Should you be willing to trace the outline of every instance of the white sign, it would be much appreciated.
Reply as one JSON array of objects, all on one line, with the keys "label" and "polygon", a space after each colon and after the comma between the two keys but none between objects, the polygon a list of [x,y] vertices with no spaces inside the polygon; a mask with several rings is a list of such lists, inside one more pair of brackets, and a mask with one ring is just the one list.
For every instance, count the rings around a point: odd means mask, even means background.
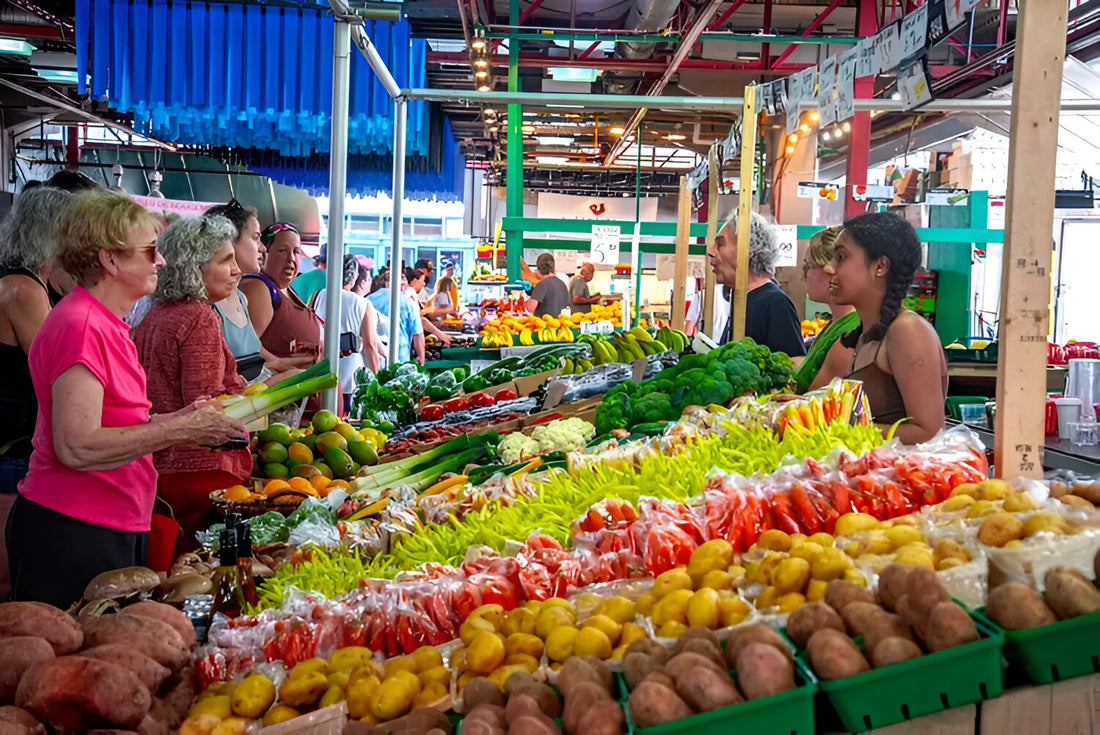
[{"label": "white sign", "polygon": [[772,83],[759,85],[760,96],[761,102],[760,107],[769,115],[774,115],[776,111]]},{"label": "white sign", "polygon": [[[619,220],[635,221],[636,200],[632,197],[602,197],[584,196],[539,192],[536,213],[538,218],[563,219],[581,219],[610,221]],[[642,197],[639,212],[641,221],[657,221],[658,197]]]},{"label": "white sign", "polygon": [[170,213],[178,215],[183,218],[199,217],[208,209],[217,203],[178,200],[136,195],[128,195],[133,202],[156,214],[163,216]]},{"label": "white sign", "polygon": [[852,199],[855,201],[872,201],[891,202],[894,198],[896,189],[892,186],[864,185],[855,185],[852,189]]},{"label": "white sign", "polygon": [[797,258],[797,225],[773,225],[773,230],[775,231],[779,247],[779,255],[775,263],[775,267],[794,267],[798,265]]},{"label": "white sign", "polygon": [[582,322],[579,326],[581,333],[589,333],[610,334],[614,332],[614,326],[611,321],[604,320],[598,321]]},{"label": "white sign", "polygon": [[818,81],[817,100],[820,116],[820,125],[825,126],[837,121],[837,111],[835,101],[837,66],[837,56],[830,56],[820,65]]},{"label": "white sign", "polygon": [[815,198],[836,199],[840,187],[836,184],[808,181],[806,182],[799,182],[797,189],[797,196],[800,198]]},{"label": "white sign", "polygon": [[927,191],[925,195],[925,203],[931,205],[941,205],[950,206],[965,205],[970,191],[963,189],[935,188]]},{"label": "white sign", "polygon": [[907,60],[924,52],[927,47],[927,41],[929,13],[929,6],[927,2],[904,17],[901,22],[900,39],[900,60]]},{"label": "white sign", "polygon": [[879,31],[873,38],[875,53],[875,62],[879,72],[884,73],[897,68],[900,58],[899,23],[895,22]]},{"label": "white sign", "polygon": [[875,56],[875,46],[873,37],[867,37],[860,40],[856,47],[857,51],[857,60],[856,77],[874,76],[878,71]]},{"label": "white sign", "polygon": [[616,225],[593,225],[591,243],[591,262],[596,265],[616,265],[619,261],[620,227]]},{"label": "white sign", "polygon": [[839,57],[836,89],[837,93],[836,107],[837,111],[837,120],[841,121],[852,118],[855,112],[854,97],[854,84],[858,59],[858,48],[854,47]]},{"label": "white sign", "polygon": [[901,96],[904,109],[912,109],[933,99],[931,88],[923,63],[919,60],[897,70],[897,85]]}]

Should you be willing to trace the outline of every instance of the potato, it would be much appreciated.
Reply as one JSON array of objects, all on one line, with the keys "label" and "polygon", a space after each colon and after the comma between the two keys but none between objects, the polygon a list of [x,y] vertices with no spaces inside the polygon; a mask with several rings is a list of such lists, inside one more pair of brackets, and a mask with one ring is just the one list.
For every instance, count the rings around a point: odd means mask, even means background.
[{"label": "potato", "polygon": [[75,730],[106,726],[111,727],[134,728],[141,722],[150,708],[151,695],[136,675],[118,665],[104,661],[76,656],[65,656],[34,664],[23,676],[16,692],[15,703],[46,724]]},{"label": "potato", "polygon": [[329,672],[351,671],[361,665],[369,663],[372,659],[373,654],[368,648],[360,646],[349,646],[335,651],[328,659],[327,666]]},{"label": "potato", "polygon": [[1087,508],[1093,508],[1095,504],[1086,499],[1073,494],[1069,494],[1057,499],[1064,505]]},{"label": "potato", "polygon": [[278,697],[280,702],[296,708],[308,707],[316,703],[328,688],[328,682],[325,674],[315,670],[308,670],[301,673],[293,673],[283,681],[278,690]]},{"label": "potato", "polygon": [[698,638],[694,638],[685,642],[683,646],[677,646],[677,654],[685,652],[697,653],[714,662],[720,670],[725,670],[726,664],[723,654],[720,647],[704,639]]},{"label": "potato", "polygon": [[919,627],[933,607],[941,602],[949,600],[949,596],[935,571],[928,568],[913,568],[907,578],[907,590],[905,596],[907,612],[896,610],[901,615],[914,627]]},{"label": "potato", "polygon": [[846,606],[841,614],[846,632],[852,636],[862,635],[867,626],[869,620],[886,612],[882,606],[873,603],[855,602]]},{"label": "potato", "polygon": [[156,693],[161,685],[171,674],[168,668],[155,661],[141,652],[120,644],[106,644],[85,649],[78,654],[83,657],[93,658],[117,664],[134,673],[152,694]]},{"label": "potato", "polygon": [[909,575],[916,568],[897,565],[889,565],[879,575],[877,590],[879,601],[884,608],[889,611],[896,611],[896,606],[901,597],[906,595]]},{"label": "potato", "polygon": [[[417,688],[409,686],[405,679],[399,675],[384,680],[372,694],[370,700],[370,710],[372,715],[383,722],[399,717],[411,710],[414,698],[418,692]],[[283,699],[282,688],[280,688],[280,699]],[[288,699],[287,703],[294,705]]]},{"label": "potato", "polygon": [[592,656],[575,656],[564,663],[559,675],[558,686],[564,697],[568,694],[570,684],[562,681],[562,679],[580,681],[585,679],[584,668],[591,672],[588,676],[590,680],[596,682],[605,690],[610,692],[612,684],[612,675],[604,662]]},{"label": "potato", "polygon": [[845,606],[851,602],[875,602],[874,595],[864,587],[844,579],[829,581],[825,589],[824,602],[839,614]]},{"label": "potato", "polygon": [[911,639],[898,636],[883,638],[871,651],[871,663],[875,669],[892,664],[897,663],[921,656],[923,652],[919,646]]},{"label": "potato", "polygon": [[943,539],[938,542],[933,550],[934,563],[937,570],[948,568],[944,563],[949,560],[956,560],[962,562],[968,562],[972,559],[966,548],[953,539]]},{"label": "potato", "polygon": [[690,717],[695,714],[675,690],[661,684],[647,681],[642,683],[631,694],[628,701],[629,712],[635,725],[639,727],[650,727]]},{"label": "potato", "polygon": [[978,640],[980,636],[972,620],[966,610],[951,600],[937,603],[918,630],[929,652],[935,652]]},{"label": "potato", "polygon": [[23,674],[35,664],[55,658],[54,650],[47,640],[34,636],[14,636],[9,638],[0,638],[0,673],[0,703],[9,703],[14,701],[16,690]]},{"label": "potato", "polygon": [[1004,499],[1002,506],[1005,511],[1011,513],[1024,512],[1038,509],[1038,503],[1027,491],[1018,491],[1012,493]]},{"label": "potato", "polygon": [[536,716],[544,714],[536,700],[526,695],[515,694],[509,697],[505,709],[505,719],[509,725],[521,716]]},{"label": "potato", "polygon": [[178,728],[185,717],[189,706],[194,699],[198,684],[198,680],[192,667],[186,667],[177,674],[175,683],[161,697],[154,697],[148,714],[171,730]]},{"label": "potato", "polygon": [[791,689],[795,686],[793,664],[773,646],[757,642],[746,645],[737,656],[736,670],[739,684],[747,699],[755,699]]},{"label": "potato", "polygon": [[1070,491],[1073,495],[1079,497],[1088,501],[1094,505],[1100,504],[1100,482],[1093,481],[1091,482],[1079,482],[1075,483]]},{"label": "potato", "polygon": [[179,735],[211,735],[221,722],[221,719],[214,715],[210,714],[202,714],[189,717],[182,723],[179,731]]},{"label": "potato", "polygon": [[515,671],[506,679],[502,688],[505,697],[511,697],[527,686],[536,683],[529,672],[525,671]]},{"label": "potato", "polygon": [[715,671],[724,675],[726,671],[724,667],[717,664],[710,658],[693,652],[685,652],[675,656],[665,664],[664,670],[674,681],[678,681],[686,672],[701,668],[705,668]]},{"label": "potato", "polygon": [[[744,701],[736,686],[726,673],[720,673],[704,667],[685,672],[675,679],[675,689],[682,699],[696,712],[705,712],[735,704]],[[771,649],[775,656],[782,657],[778,652]],[[760,647],[772,648],[763,644],[754,644]]]},{"label": "potato", "polygon": [[869,664],[853,641],[845,634],[830,628],[825,628],[814,633],[806,645],[811,665],[818,676],[824,680],[835,680],[870,670]]},{"label": "potato", "polygon": [[40,723],[27,711],[14,706],[0,706],[0,731],[6,735],[46,735],[46,728]]},{"label": "potato", "polygon": [[977,537],[980,542],[988,546],[997,547],[1002,547],[1010,541],[1023,538],[1025,534],[1024,529],[1024,524],[1014,516],[1006,512],[992,514],[986,517],[979,528]]},{"label": "potato", "polygon": [[539,682],[528,685],[516,693],[530,698],[538,704],[540,710],[547,716],[551,718],[560,717],[562,706],[560,696],[547,684]]},{"label": "potato", "polygon": [[736,658],[742,648],[752,642],[760,642],[774,646],[790,660],[793,661],[793,653],[787,643],[773,627],[760,623],[753,623],[734,628],[727,641],[726,650],[726,660],[730,667],[736,667]]},{"label": "potato", "polygon": [[814,632],[819,629],[829,627],[844,632],[844,624],[839,614],[827,604],[822,602],[816,602],[803,605],[791,613],[788,619],[786,630],[788,636],[798,647],[805,647],[806,643]]},{"label": "potato", "polygon": [[610,692],[602,687],[597,683],[590,681],[585,681],[571,687],[569,695],[565,695],[562,716],[563,725],[566,732],[576,732],[584,713],[597,703],[611,699]]},{"label": "potato", "polygon": [[[586,735],[618,735],[623,732],[625,723],[625,715],[620,705],[616,701],[606,700],[595,704],[582,714],[577,729],[571,732]],[[523,735],[527,735],[527,731],[523,731]],[[522,731],[517,730],[517,735]]]},{"label": "potato", "polygon": [[660,665],[650,655],[639,652],[628,652],[623,659],[623,676],[629,690],[635,689],[649,672],[662,670]]},{"label": "potato", "polygon": [[425,733],[433,729],[439,729],[447,733],[451,733],[451,725],[445,713],[437,709],[429,707],[420,707],[412,710],[408,715],[403,718],[404,726],[413,732]]},{"label": "potato", "polygon": [[1021,630],[1056,622],[1057,618],[1049,606],[1035,590],[1019,582],[1007,582],[990,590],[985,610],[989,618],[1007,630]]},{"label": "potato", "polygon": [[1070,487],[1064,482],[1056,480],[1051,480],[1049,483],[1049,487],[1050,497],[1056,499],[1061,497],[1070,492]]},{"label": "potato", "polygon": [[1091,582],[1077,570],[1070,567],[1056,566],[1047,571],[1044,577],[1045,590],[1047,603],[1059,619],[1066,619],[1090,613],[1100,608],[1100,593]]},{"label": "potato", "polygon": [[532,735],[560,735],[561,731],[552,721],[544,717],[532,716],[525,716],[512,723],[507,731],[509,735],[525,735],[529,733]]},{"label": "potato", "polygon": [[193,648],[196,644],[196,633],[190,619],[174,606],[150,600],[145,600],[126,606],[121,613],[126,614],[141,615],[158,620],[171,626],[178,634],[186,647]]},{"label": "potato", "polygon": [[84,635],[76,619],[57,608],[40,602],[19,601],[0,603],[0,638],[19,636],[35,636],[47,640],[57,656],[69,654],[79,650],[83,643]]},{"label": "potato", "polygon": [[702,627],[691,627],[684,631],[678,639],[673,649],[674,654],[679,653],[686,649],[682,648],[690,641],[695,640],[701,640],[709,644],[719,651],[721,648],[718,638],[712,630]]},{"label": "potato", "polygon": [[487,705],[503,707],[505,703],[505,698],[500,688],[488,678],[479,677],[472,680],[462,691],[462,708],[455,711],[467,714],[480,705]]},{"label": "potato", "polygon": [[668,649],[659,643],[649,638],[641,638],[629,644],[624,655],[624,660],[626,655],[636,652],[642,653],[646,655],[659,655],[663,654],[664,658],[659,662],[663,664],[669,657]]},{"label": "potato", "polygon": [[860,633],[864,640],[864,651],[869,656],[873,653],[876,647],[885,639],[897,637],[913,641],[916,640],[910,627],[900,615],[883,611],[877,615],[870,616],[866,621]]},{"label": "potato", "polygon": [[118,644],[132,647],[173,671],[177,671],[190,660],[190,652],[174,628],[166,623],[149,617],[121,613],[82,620],[86,646],[91,647],[107,644]]},{"label": "potato", "polygon": [[[272,681],[263,674],[253,673],[245,678],[235,689],[231,699],[231,706],[234,714],[248,718],[259,718],[269,709],[274,702],[276,695],[276,690]],[[343,700],[344,689],[337,687],[332,687],[339,690],[339,701]],[[323,700],[321,706],[328,706]]]}]

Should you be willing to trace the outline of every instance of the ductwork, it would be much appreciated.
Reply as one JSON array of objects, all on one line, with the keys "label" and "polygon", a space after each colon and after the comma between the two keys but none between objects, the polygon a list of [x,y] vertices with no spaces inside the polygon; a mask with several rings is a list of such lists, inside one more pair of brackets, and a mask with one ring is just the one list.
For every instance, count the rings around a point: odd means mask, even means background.
[{"label": "ductwork", "polygon": [[[680,0],[636,0],[634,5],[629,12],[625,26],[628,30],[651,31],[661,31],[672,18],[680,4]],[[616,55],[622,58],[633,59],[649,58],[653,53],[657,44],[649,43],[619,42],[616,46]]]}]

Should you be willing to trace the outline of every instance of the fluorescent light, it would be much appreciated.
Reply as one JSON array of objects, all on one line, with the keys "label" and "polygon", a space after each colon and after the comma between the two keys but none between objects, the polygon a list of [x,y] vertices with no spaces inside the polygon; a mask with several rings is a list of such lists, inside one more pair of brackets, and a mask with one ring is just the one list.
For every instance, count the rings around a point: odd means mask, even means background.
[{"label": "fluorescent light", "polygon": [[40,69],[35,69],[38,76],[47,81],[62,83],[69,83],[76,84],[78,81],[78,72],[74,70]]},{"label": "fluorescent light", "polygon": [[584,109],[584,105],[560,104],[551,104],[549,103],[545,106],[549,108],[574,109]]},{"label": "fluorescent light", "polygon": [[37,48],[24,40],[10,38],[0,38],[0,54],[29,56]]},{"label": "fluorescent light", "polygon": [[609,133],[613,135],[621,135],[625,132],[625,128],[620,126],[615,126],[609,129]]},{"label": "fluorescent light", "polygon": [[540,135],[536,138],[541,145],[552,146],[571,146],[575,138],[572,136],[549,135]]},{"label": "fluorescent light", "polygon": [[551,156],[541,155],[536,157],[536,162],[541,164],[554,165],[568,164],[568,158],[564,156]]},{"label": "fluorescent light", "polygon": [[737,51],[736,56],[737,60],[742,61],[755,61],[760,59],[760,52],[756,51],[750,51],[747,50],[743,51]]},{"label": "fluorescent light", "polygon": [[590,83],[595,81],[599,75],[599,70],[594,68],[562,67],[551,67],[548,69],[551,78],[555,81],[564,82],[585,82]]}]

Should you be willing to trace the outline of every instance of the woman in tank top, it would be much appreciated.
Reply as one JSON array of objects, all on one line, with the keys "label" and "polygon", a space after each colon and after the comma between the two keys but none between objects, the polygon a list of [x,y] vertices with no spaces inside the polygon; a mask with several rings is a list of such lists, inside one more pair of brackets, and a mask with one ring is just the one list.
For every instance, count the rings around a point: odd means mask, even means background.
[{"label": "woman in tank top", "polygon": [[908,444],[926,441],[943,428],[947,378],[946,359],[938,337],[931,324],[902,305],[922,256],[919,238],[909,223],[891,213],[872,213],[858,216],[846,221],[836,244],[833,260],[823,268],[829,277],[829,289],[836,303],[854,305],[862,325],[844,338],[844,345],[856,348],[847,378],[862,381],[870,403],[873,418],[885,431],[896,421],[908,418],[897,428],[896,437]]}]

